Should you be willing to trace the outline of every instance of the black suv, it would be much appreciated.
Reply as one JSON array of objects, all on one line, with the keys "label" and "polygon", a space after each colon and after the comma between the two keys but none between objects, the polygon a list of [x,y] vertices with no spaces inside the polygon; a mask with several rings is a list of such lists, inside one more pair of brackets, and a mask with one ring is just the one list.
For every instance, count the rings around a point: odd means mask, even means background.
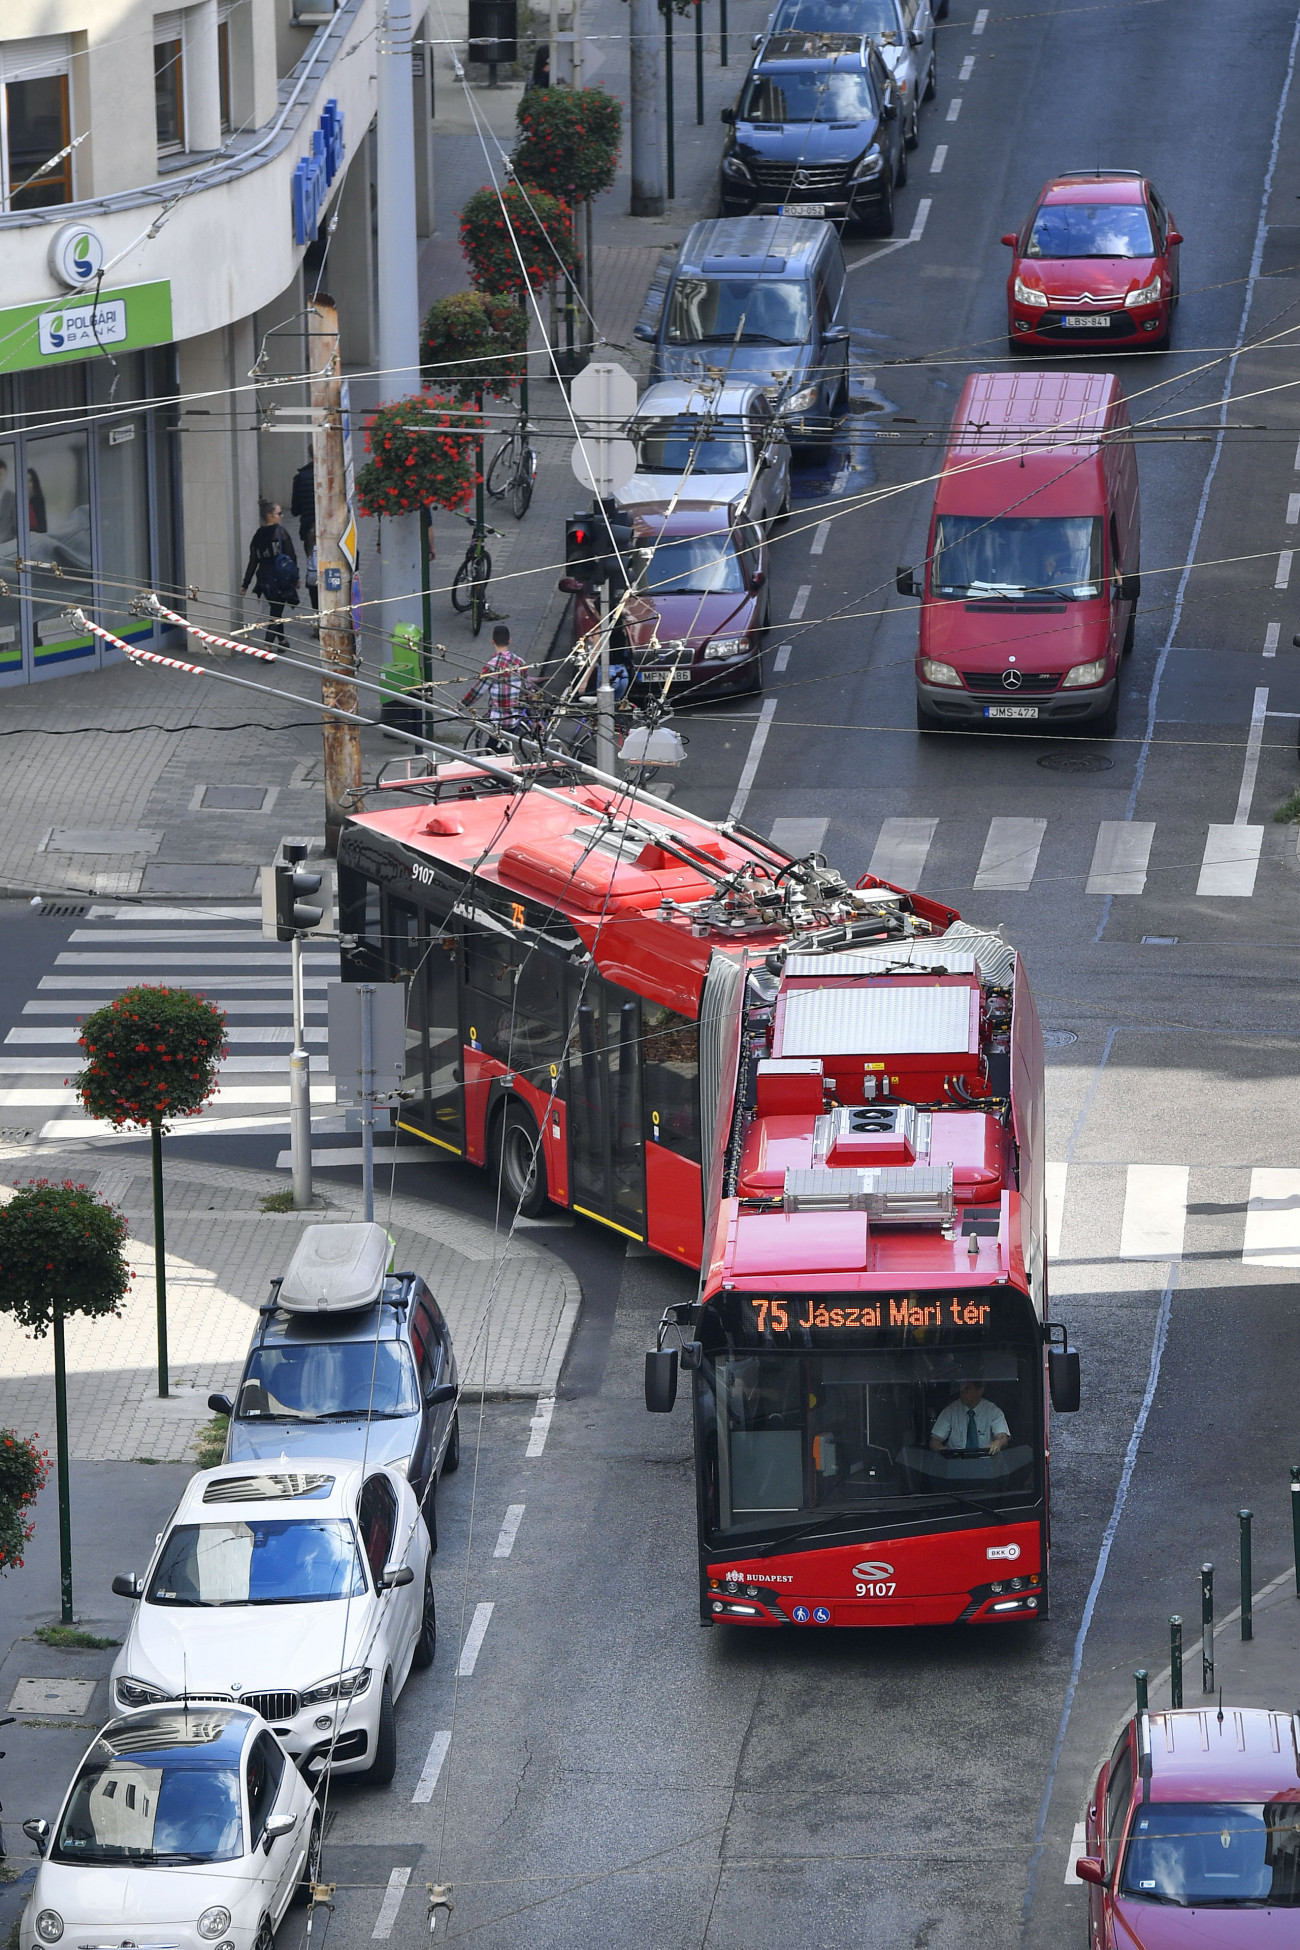
[{"label": "black suv", "polygon": [[336,1455],[402,1469],[421,1504],[433,1548],[437,1543],[434,1489],[440,1474],[453,1472],[459,1464],[458,1375],[449,1329],[433,1295],[418,1275],[408,1272],[385,1277],[381,1299],[361,1308],[321,1313],[291,1312],[277,1305],[279,1281],[272,1281],[272,1298],[263,1307],[234,1403],[216,1394],[208,1399],[213,1411],[231,1416],[224,1460],[232,1462]]},{"label": "black suv", "polygon": [[724,217],[751,213],[827,219],[845,225],[867,225],[880,235],[893,234],[895,188],[906,182],[907,167],[903,125],[893,84],[877,47],[865,37],[800,32],[774,35],[765,42],[745,82],[736,109],[723,109],[721,118],[731,126],[721,161],[720,209]]}]

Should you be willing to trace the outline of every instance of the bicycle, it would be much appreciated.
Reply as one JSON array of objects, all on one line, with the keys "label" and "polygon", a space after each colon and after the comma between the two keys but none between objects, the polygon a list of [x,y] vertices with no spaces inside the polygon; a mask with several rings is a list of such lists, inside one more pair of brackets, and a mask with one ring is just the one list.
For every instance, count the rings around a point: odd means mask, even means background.
[{"label": "bicycle", "polygon": [[487,471],[485,484],[488,492],[495,500],[507,499],[515,519],[522,519],[530,505],[537,468],[537,456],[529,441],[532,430],[525,415],[521,414],[516,425],[494,454]]},{"label": "bicycle", "polygon": [[472,634],[478,636],[485,618],[489,615],[488,592],[492,569],[491,558],[485,543],[485,534],[501,536],[501,532],[489,527],[480,532],[472,516],[461,515],[473,531],[466,554],[453,579],[451,598],[454,609],[461,613],[469,612]]}]

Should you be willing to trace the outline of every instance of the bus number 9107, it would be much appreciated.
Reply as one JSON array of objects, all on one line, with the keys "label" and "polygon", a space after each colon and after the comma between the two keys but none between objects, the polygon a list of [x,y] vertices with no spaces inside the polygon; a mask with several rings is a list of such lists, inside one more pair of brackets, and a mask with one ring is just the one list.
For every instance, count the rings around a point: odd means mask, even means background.
[{"label": "bus number 9107", "polygon": [[858,1582],[855,1586],[856,1595],[860,1597],[888,1597],[893,1595],[896,1589],[896,1581]]}]

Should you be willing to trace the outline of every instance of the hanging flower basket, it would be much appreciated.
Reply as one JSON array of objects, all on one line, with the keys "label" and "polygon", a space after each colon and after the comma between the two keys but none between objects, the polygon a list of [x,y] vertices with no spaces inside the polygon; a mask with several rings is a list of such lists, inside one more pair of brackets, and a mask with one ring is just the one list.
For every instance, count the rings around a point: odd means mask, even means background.
[{"label": "hanging flower basket", "polygon": [[367,432],[366,445],[371,458],[355,477],[358,503],[364,514],[394,517],[413,513],[422,506],[459,508],[471,497],[478,480],[476,442],[487,427],[483,416],[442,396],[423,394],[378,408]]},{"label": "hanging flower basket", "polygon": [[511,159],[518,179],[565,200],[587,199],[613,186],[621,141],[622,105],[601,87],[574,90],[561,88],[527,90],[518,105],[516,118],[520,134]]},{"label": "hanging flower basket", "polygon": [[87,1114],[112,1123],[116,1128],[164,1126],[174,1118],[196,1116],[218,1087],[218,1065],[226,1053],[225,1014],[202,997],[186,990],[143,985],[130,989],[83,1021],[80,1040],[88,1061],[74,1081]]},{"label": "hanging flower basket", "polygon": [[[484,188],[469,198],[460,215],[460,240],[474,286],[493,294],[543,290],[561,271],[571,272],[576,261],[571,210],[565,202],[539,189],[510,184],[500,196],[494,188]],[[511,234],[512,229],[523,259],[523,272]]]},{"label": "hanging flower basket", "polygon": [[514,301],[485,291],[468,290],[436,301],[429,309],[422,327],[421,360],[426,383],[435,385],[463,402],[473,399],[480,390],[508,399],[515,384],[526,376],[527,318]]}]

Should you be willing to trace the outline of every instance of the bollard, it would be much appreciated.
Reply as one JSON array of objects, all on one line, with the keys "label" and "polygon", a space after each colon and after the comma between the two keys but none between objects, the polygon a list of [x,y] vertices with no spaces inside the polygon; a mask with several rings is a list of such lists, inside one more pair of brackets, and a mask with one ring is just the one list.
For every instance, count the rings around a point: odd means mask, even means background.
[{"label": "bollard", "polygon": [[1300,1599],[1300,1466],[1291,1466],[1291,1506],[1295,1568],[1296,1594]]},{"label": "bollard", "polygon": [[1247,1507],[1238,1511],[1240,1527],[1241,1639],[1245,1641],[1253,1640],[1252,1569],[1252,1542],[1251,1535],[1252,1513]]},{"label": "bollard", "polygon": [[1140,1714],[1148,1711],[1149,1704],[1148,1691],[1148,1673],[1146,1669],[1140,1668],[1135,1670],[1136,1700],[1137,1711]]},{"label": "bollard", "polygon": [[1183,1666],[1182,1619],[1180,1615],[1171,1615],[1169,1620],[1170,1630],[1170,1686],[1171,1708],[1181,1709],[1183,1705]]},{"label": "bollard", "polygon": [[1215,1684],[1213,1589],[1214,1568],[1210,1562],[1201,1566],[1202,1667],[1202,1689],[1205,1694],[1212,1694]]}]

